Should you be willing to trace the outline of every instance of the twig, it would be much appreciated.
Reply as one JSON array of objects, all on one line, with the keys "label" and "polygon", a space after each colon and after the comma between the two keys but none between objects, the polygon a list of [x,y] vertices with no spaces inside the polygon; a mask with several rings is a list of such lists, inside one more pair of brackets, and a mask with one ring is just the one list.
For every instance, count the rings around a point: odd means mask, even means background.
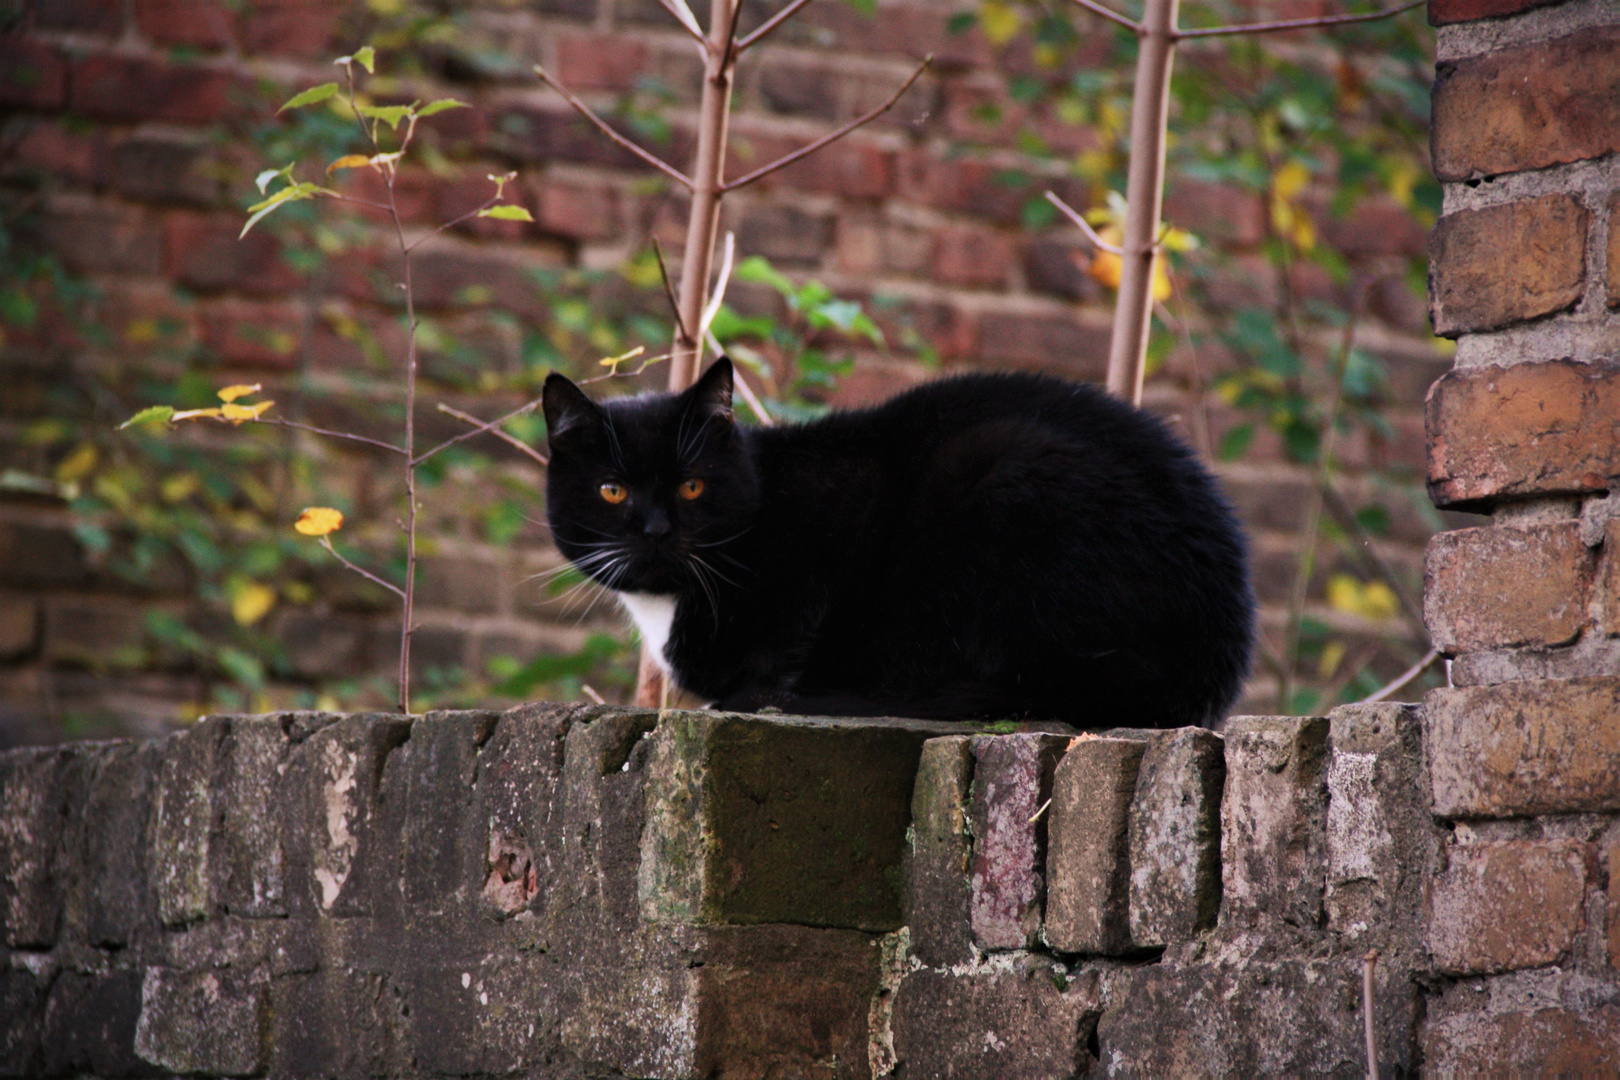
[{"label": "twig", "polygon": [[[1176,31],[1176,37],[1182,39],[1256,33],[1268,33],[1303,28],[1321,27],[1378,20],[1394,16],[1424,4],[1428,0],[1413,0],[1399,7],[1363,14],[1319,17],[1227,26],[1203,29],[1181,30]],[[1079,4],[1084,0],[1073,0]]]},{"label": "twig", "polygon": [[478,215],[483,211],[496,205],[500,200],[500,194],[498,193],[481,205],[454,219],[438,226],[431,231],[419,237],[404,249],[407,254],[423,243],[441,234],[451,228]]},{"label": "twig", "polygon": [[701,50],[706,52],[707,43],[701,28],[698,24],[694,14],[685,0],[659,0],[660,5],[680,23],[695,39]]},{"label": "twig", "polygon": [[[487,424],[475,417],[440,402],[436,408],[440,411],[468,423],[479,425],[481,430],[485,430],[527,454],[543,466],[549,466],[549,459],[545,456],[514,436],[493,426],[497,421]],[[476,434],[479,432],[475,431],[468,434]]]},{"label": "twig", "polygon": [[1052,800],[1049,798],[1036,810],[1034,814],[1029,817],[1028,823],[1033,824],[1044,814],[1051,804]]},{"label": "twig", "polygon": [[562,96],[569,104],[613,141],[653,167],[663,172],[690,190],[695,186],[691,179],[659,158],[622,135],[594,113],[590,108],[569,90],[550,76],[541,65],[534,65],[533,69],[540,78]]},{"label": "twig", "polygon": [[690,329],[686,327],[680,309],[679,302],[676,296],[658,240],[655,236],[651,241],[666,296],[671,306],[672,315],[681,332],[683,337],[692,337]]},{"label": "twig", "polygon": [[606,705],[605,700],[601,694],[588,684],[581,683],[581,692],[590,700],[594,703],[600,705]]},{"label": "twig", "polygon": [[327,437],[342,439],[361,443],[384,449],[397,454],[405,454],[404,450],[396,445],[372,438],[348,433],[334,431],[280,418],[259,417],[250,422],[282,426],[302,430]]},{"label": "twig", "polygon": [[1322,713],[1326,711],[1355,677],[1369,665],[1383,647],[1383,641],[1374,641],[1365,646],[1352,658],[1341,662],[1340,675],[1324,687],[1317,706],[1317,712]]},{"label": "twig", "polygon": [[1432,648],[1420,660],[1376,692],[1362,699],[1358,704],[1376,703],[1386,699],[1406,686],[1434,664],[1440,656],[1438,649]]},{"label": "twig", "polygon": [[322,536],[318,538],[320,544],[336,557],[346,567],[376,584],[392,592],[402,599],[406,598],[404,590],[357,565],[340,554],[332,544],[328,536]]},{"label": "twig", "polygon": [[1363,957],[1362,988],[1362,1000],[1367,1062],[1367,1075],[1370,1080],[1379,1080],[1379,1073],[1373,1004],[1374,1000],[1374,969],[1379,956],[1378,949],[1372,949]]},{"label": "twig", "polygon": [[890,110],[930,65],[933,58],[931,53],[886,102],[853,121],[799,149],[784,156],[778,160],[722,185],[721,191],[730,191],[746,186],[807,156],[863,126]]},{"label": "twig", "polygon": [[1094,0],[1071,0],[1071,2],[1137,34],[1141,34],[1141,26],[1136,22],[1107,8]]},{"label": "twig", "polygon": [[1425,626],[1420,602],[1410,594],[1394,569],[1377,550],[1371,537],[1332,483],[1330,476],[1322,490],[1325,505],[1338,524],[1353,535],[1358,542],[1354,550],[1357,556],[1373,569],[1391,588],[1396,595],[1404,614],[1415,627],[1421,629]]},{"label": "twig", "polygon": [[1071,208],[1050,190],[1044,193],[1047,200],[1081,229],[1090,242],[1099,249],[1118,255],[1123,256],[1124,252],[1123,248],[1105,241],[1093,229],[1081,214]]},{"label": "twig", "polygon": [[[414,466],[419,466],[444,449],[482,433],[493,429],[509,420],[532,410],[541,404],[543,399],[535,399],[522,406],[494,420],[486,422],[475,421],[479,426],[470,431],[462,433],[419,455],[410,463]],[[444,410],[442,404],[439,409]]]},{"label": "twig", "polygon": [[721,264],[713,292],[700,320],[699,335],[707,335],[710,325],[721,307],[731,274],[735,250],[735,234],[728,231],[725,236]]},{"label": "twig", "polygon": [[794,0],[790,4],[735,44],[734,52],[739,55],[767,36],[809,2],[809,0]]}]

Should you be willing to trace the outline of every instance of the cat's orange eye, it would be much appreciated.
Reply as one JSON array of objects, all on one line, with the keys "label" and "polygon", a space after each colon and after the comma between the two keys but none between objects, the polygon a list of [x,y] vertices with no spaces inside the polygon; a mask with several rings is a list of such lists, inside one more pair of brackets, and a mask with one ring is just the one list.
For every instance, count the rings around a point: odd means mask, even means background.
[{"label": "cat's orange eye", "polygon": [[681,497],[687,500],[694,500],[703,493],[705,485],[703,480],[696,478],[691,478],[686,480],[679,486],[678,490]]},{"label": "cat's orange eye", "polygon": [[623,486],[613,483],[604,483],[599,488],[599,493],[604,500],[611,504],[618,504],[624,502],[628,497],[628,492]]}]

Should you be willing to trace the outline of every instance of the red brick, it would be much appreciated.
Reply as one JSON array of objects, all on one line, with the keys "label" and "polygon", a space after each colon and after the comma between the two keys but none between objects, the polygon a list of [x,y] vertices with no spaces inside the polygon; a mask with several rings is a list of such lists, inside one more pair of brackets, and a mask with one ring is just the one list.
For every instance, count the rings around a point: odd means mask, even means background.
[{"label": "red brick", "polygon": [[1049,847],[1047,863],[1047,906],[1044,928],[1045,943],[1057,951],[1117,955],[1130,947],[1131,935],[1128,916],[1131,871],[1128,828],[1132,800],[1147,742],[1126,739],[1094,738],[1078,741],[1066,752],[1054,775],[1049,821]]},{"label": "red brick", "polygon": [[1611,308],[1620,307],[1620,228],[1616,227],[1615,222],[1620,221],[1620,192],[1611,196],[1608,207],[1610,225],[1608,239],[1606,266],[1606,291],[1607,305]]},{"label": "red brick", "polygon": [[[540,162],[554,160],[572,161],[649,173],[652,169],[638,157],[609,140],[597,129],[564,105],[561,111],[520,107],[504,109],[492,117],[488,139],[490,148],[496,153],[523,161]],[[692,143],[678,127],[670,145],[646,147],[683,170],[687,167]],[[640,144],[644,141],[623,122],[609,122],[626,137]],[[449,116],[469,110],[452,110],[440,116]]]},{"label": "red brick", "polygon": [[1431,0],[1427,6],[1428,20],[1432,27],[1479,19],[1509,16],[1558,2],[1560,0]]},{"label": "red brick", "polygon": [[[7,174],[25,173],[29,170],[47,173],[57,182],[66,181],[95,186],[105,183],[109,155],[104,134],[101,130],[77,131],[55,122],[41,120],[30,124],[17,140],[10,160],[0,164]],[[4,61],[0,61],[0,71],[5,71]]]},{"label": "red brick", "polygon": [[983,738],[974,745],[975,763],[971,810],[974,841],[971,865],[970,918],[976,943],[983,949],[1021,949],[1035,942],[1042,926],[1045,824],[1033,816],[1050,795],[1054,771],[1068,741],[1067,737],[1032,733]]},{"label": "red brick", "polygon": [[1473,1075],[1512,1076],[1611,1076],[1620,1070],[1620,1009],[1612,1005],[1597,1005],[1575,1011],[1556,1007],[1516,1013],[1470,1013],[1429,1022],[1424,1035],[1424,1064],[1426,1073],[1439,1076]]},{"label": "red brick", "polygon": [[162,253],[161,230],[144,217],[117,206],[77,203],[57,206],[42,216],[39,224],[40,236],[46,246],[57,254],[70,269],[82,273],[157,274],[161,267]]},{"label": "red brick", "polygon": [[1605,630],[1610,637],[1620,635],[1620,519],[1615,519],[1606,523],[1603,542],[1604,560],[1604,572],[1601,586],[1602,606]]},{"label": "red brick", "polygon": [[806,211],[789,204],[755,204],[745,212],[737,228],[737,242],[740,250],[750,255],[760,255],[783,267],[817,266],[832,245],[835,222],[832,215]]},{"label": "red brick", "polygon": [[45,109],[60,109],[65,102],[67,94],[67,62],[59,50],[49,45],[11,34],[0,36],[0,104]]},{"label": "red brick", "polygon": [[1490,330],[1569,308],[1581,298],[1585,282],[1585,246],[1590,214],[1575,196],[1559,194],[1477,210],[1457,212],[1441,219],[1430,239],[1430,301],[1435,333],[1453,338],[1464,332]]},{"label": "red brick", "polygon": [[1553,963],[1568,952],[1584,919],[1587,847],[1576,840],[1536,840],[1452,846],[1446,869],[1433,883],[1427,905],[1425,939],[1438,968],[1449,975],[1483,974],[1537,967]]},{"label": "red brick", "polygon": [[78,542],[68,529],[52,525],[21,522],[0,522],[0,583],[22,586],[26,588],[71,587],[88,583],[90,571]]},{"label": "red brick", "polygon": [[306,321],[306,313],[301,305],[288,302],[261,302],[231,299],[204,302],[200,307],[203,342],[228,365],[286,370],[296,366],[300,344]]},{"label": "red brick", "polygon": [[1434,690],[1425,697],[1425,741],[1434,814],[1444,817],[1501,817],[1620,810],[1620,677],[1591,677],[1562,680],[1526,680],[1479,687]]},{"label": "red brick", "polygon": [[[921,148],[905,151],[899,161],[898,194],[904,199],[937,209],[970,214],[999,224],[1012,225],[1019,223],[1024,203],[1042,190],[1031,184],[1015,184],[1002,175],[1007,170],[986,162],[967,158],[946,158]],[[1062,185],[1053,185],[1060,197],[1067,195]]]},{"label": "red brick", "polygon": [[1023,268],[1027,285],[1032,291],[1078,301],[1096,300],[1102,296],[1102,288],[1088,273],[1092,258],[1083,247],[1062,239],[1051,237],[1032,240],[1026,248]]},{"label": "red brick", "polygon": [[[465,175],[458,181],[444,185],[438,192],[437,219],[441,222],[454,221],[483,207],[495,194],[495,185],[488,180],[486,175]],[[460,231],[485,238],[510,241],[520,241],[532,235],[537,229],[532,223],[473,216],[457,227]],[[504,188],[502,202],[523,207],[534,217],[535,200],[521,184],[509,184]]]},{"label": "red brick", "polygon": [[1552,41],[1489,53],[1481,57],[1438,65],[1432,96],[1433,167],[1441,180],[1462,180],[1594,158],[1620,149],[1620,66],[1612,62],[1620,47],[1620,25],[1590,28]]},{"label": "red brick", "polygon": [[1230,245],[1248,247],[1259,244],[1265,235],[1264,205],[1259,194],[1230,184],[1182,179],[1169,184],[1165,194],[1164,215],[1166,220],[1195,234],[1205,241],[1219,241]]},{"label": "red brick", "polygon": [[222,0],[135,0],[136,25],[141,34],[154,44],[212,50],[223,49],[230,45],[234,37],[234,26],[230,10]]},{"label": "red brick", "polygon": [[942,360],[959,361],[977,357],[979,340],[978,322],[974,314],[960,306],[945,301],[902,299],[891,296],[873,297],[866,309],[891,344],[911,347],[907,342],[918,341],[935,351]]},{"label": "red brick", "polygon": [[202,214],[180,212],[168,214],[165,221],[167,273],[181,284],[204,293],[232,291],[261,296],[279,296],[297,287],[302,279],[281,258],[281,244],[263,222],[245,237],[238,238],[245,218],[235,214]]},{"label": "red brick", "polygon": [[144,659],[142,646],[144,639],[140,612],[134,604],[105,597],[77,596],[57,596],[46,599],[43,648],[45,656],[50,660],[101,668],[109,666],[137,666]]},{"label": "red brick", "polygon": [[530,186],[531,200],[539,208],[535,216],[542,231],[571,239],[587,241],[612,240],[623,234],[619,192],[611,186],[547,178]]},{"label": "red brick", "polygon": [[648,64],[648,50],[644,42],[625,37],[622,33],[564,34],[557,39],[557,78],[573,91],[602,90],[622,92],[633,89],[638,79],[645,74]]},{"label": "red brick", "polygon": [[344,44],[338,37],[339,21],[345,11],[345,6],[324,0],[257,0],[244,6],[237,20],[241,49],[246,54],[299,58],[328,62]]},{"label": "red brick", "polygon": [[980,358],[985,364],[1012,368],[1049,371],[1084,380],[1100,381],[1105,375],[1111,328],[1081,322],[1070,316],[990,312],[982,316]]},{"label": "red brick", "polygon": [[142,201],[210,206],[220,203],[223,190],[217,166],[203,148],[187,141],[158,137],[132,136],[115,144],[110,152],[111,161],[107,172],[114,188],[126,196]]},{"label": "red brick", "polygon": [[[867,140],[852,136],[833,143],[760,181],[762,188],[781,187],[834,194],[849,200],[882,200],[893,192],[896,180],[894,156],[892,152]],[[773,162],[813,141],[813,137],[789,138],[739,123],[734,128],[725,174],[728,180],[734,180]]]},{"label": "red brick", "polygon": [[35,5],[34,25],[37,29],[75,32],[115,37],[122,32],[125,6],[122,0],[50,0]]},{"label": "red brick", "polygon": [[157,120],[193,124],[209,124],[232,114],[239,100],[246,100],[247,84],[237,75],[217,69],[144,58],[101,55],[80,59],[73,69],[68,106],[72,111],[92,117],[126,121]]},{"label": "red brick", "polygon": [[1524,526],[1506,525],[1455,530],[1436,534],[1429,543],[1425,561],[1424,617],[1435,647],[1448,654],[1488,649],[1528,646],[1545,647],[1570,643],[1587,627],[1595,560],[1581,540],[1578,520],[1572,520]]},{"label": "red brick", "polygon": [[[392,196],[401,221],[407,224],[437,224],[441,184],[436,178],[420,169],[408,167],[396,174]],[[386,206],[390,197],[385,178],[377,171],[368,167],[342,172],[343,179],[333,185],[346,194]],[[387,210],[375,210],[351,204],[343,209],[382,224],[391,225],[392,219]],[[486,168],[480,177],[493,170]]]},{"label": "red brick", "polygon": [[38,602],[34,598],[12,595],[0,595],[0,659],[15,660],[24,657],[33,652],[37,645],[39,637],[40,614]]},{"label": "red brick", "polygon": [[1586,363],[1564,360],[1502,367],[1477,367],[1452,371],[1437,381],[1427,394],[1425,421],[1428,435],[1427,480],[1430,497],[1440,507],[1464,508],[1500,497],[1603,491],[1620,473],[1620,360]]},{"label": "red brick", "polygon": [[948,224],[937,232],[937,251],[934,269],[938,278],[946,283],[970,287],[997,287],[1006,285],[1014,263],[1014,246],[1005,236],[994,230],[966,224]]},{"label": "red brick", "polygon": [[1321,232],[1324,239],[1346,256],[1359,257],[1384,255],[1419,256],[1425,253],[1427,231],[1407,209],[1390,196],[1376,196],[1360,201],[1346,216],[1338,217],[1326,211],[1320,215]]},{"label": "red brick", "polygon": [[1608,914],[1607,937],[1607,947],[1609,966],[1620,971],[1620,840],[1608,846],[1606,862],[1609,879],[1607,900]]}]

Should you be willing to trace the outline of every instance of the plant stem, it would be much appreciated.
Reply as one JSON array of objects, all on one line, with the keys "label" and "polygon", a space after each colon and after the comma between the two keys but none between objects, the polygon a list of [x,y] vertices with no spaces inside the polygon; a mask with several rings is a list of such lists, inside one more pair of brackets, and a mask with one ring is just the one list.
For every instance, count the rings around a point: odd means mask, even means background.
[{"label": "plant stem", "polygon": [[1140,41],[1132,103],[1126,218],[1121,246],[1124,250],[1122,274],[1116,305],[1107,376],[1107,390],[1137,406],[1141,400],[1144,364],[1152,311],[1152,293],[1162,202],[1169,87],[1175,47],[1178,0],[1148,0],[1137,32]]}]

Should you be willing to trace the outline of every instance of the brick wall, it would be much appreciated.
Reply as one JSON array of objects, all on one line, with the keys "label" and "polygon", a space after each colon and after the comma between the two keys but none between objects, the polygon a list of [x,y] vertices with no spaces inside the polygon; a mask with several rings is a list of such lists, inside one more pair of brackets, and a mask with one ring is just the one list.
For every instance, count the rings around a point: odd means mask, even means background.
[{"label": "brick wall", "polygon": [[[1431,886],[1427,936],[1442,982],[1424,1039],[1428,1067],[1439,1070],[1598,1068],[1591,1046],[1616,1045],[1613,976],[1603,966],[1619,964],[1620,901],[1593,902],[1590,885],[1620,874],[1620,603],[1616,479],[1620,474],[1620,345],[1615,206],[1620,195],[1620,69],[1613,7],[1590,3],[1459,2],[1431,3],[1431,20],[1439,26],[1433,137],[1435,168],[1445,187],[1445,212],[1431,238],[1430,303],[1437,331],[1457,339],[1456,367],[1433,385],[1427,403],[1429,491],[1437,504],[1489,512],[1490,524],[1434,537],[1426,558],[1425,615],[1436,645],[1452,657],[1453,688],[1432,691],[1424,704],[1432,809],[1448,828],[1444,871]],[[1588,995],[1573,988],[1589,979],[1602,988]],[[1558,959],[1573,944],[1587,959]]]},{"label": "brick wall", "polygon": [[[275,152],[266,120],[291,91],[331,78],[330,62],[387,22],[364,4],[85,2],[29,4],[0,40],[0,102],[7,108],[4,189],[28,222],[28,236],[97,289],[91,328],[50,318],[4,342],[0,453],[22,475],[51,478],[75,440],[41,433],[53,416],[106,428],[188,369],[217,384],[262,381],[284,414],[387,431],[377,416],[355,415],[334,388],[397,408],[397,390],[373,371],[342,327],[364,325],[392,349],[399,337],[375,230],[320,270],[269,225],[236,241],[251,176]],[[1019,214],[1040,186],[1009,186],[1008,171],[1089,204],[1062,161],[1035,161],[1016,152],[1021,106],[1008,88],[1033,62],[1022,47],[994,50],[977,31],[949,33],[955,3],[892,0],[869,19],[838,0],[814,3],[743,65],[734,127],[736,166],[764,161],[881,101],[927,50],[937,62],[892,113],[840,144],[729,200],[726,217],[742,248],[867,302],[897,351],[864,353],[837,401],[877,398],[927,374],[902,344],[912,332],[945,367],[1013,367],[1098,379],[1103,368],[1111,295],[1080,271],[1072,229],[1023,227]],[[431,407],[441,399],[488,415],[518,403],[538,368],[524,351],[526,328],[556,325],[528,269],[615,268],[658,237],[677,250],[683,209],[638,163],[582,125],[527,70],[538,60],[603,109],[650,77],[669,87],[667,152],[679,163],[689,156],[697,86],[691,44],[655,4],[605,0],[507,4],[458,5],[451,36],[422,47],[410,94],[458,97],[475,105],[430,122],[444,170],[407,170],[400,187],[412,229],[472,206],[489,171],[518,170],[517,194],[537,220],[460,229],[423,251],[418,300],[451,338],[473,344],[472,358],[430,354],[421,423],[430,438],[456,429]],[[208,703],[212,672],[150,637],[145,620],[154,609],[184,615],[211,637],[230,622],[221,602],[187,593],[197,575],[176,555],[133,584],[111,566],[132,535],[116,535],[111,554],[79,548],[63,503],[46,493],[0,490],[0,699],[11,739],[51,738],[59,731],[153,730]],[[588,631],[618,626],[600,611],[580,625],[524,579],[555,562],[542,530],[527,523],[497,543],[481,522],[497,496],[540,486],[539,472],[495,447],[507,487],[446,484],[427,493],[431,554],[424,566],[418,670],[579,648]],[[1361,341],[1389,365],[1388,429],[1344,440],[1341,486],[1351,509],[1383,505],[1390,527],[1368,549],[1416,591],[1421,545],[1434,527],[1398,477],[1420,467],[1421,392],[1444,368],[1405,280],[1422,230],[1398,208],[1371,201],[1343,219],[1321,207],[1320,231],[1342,250],[1372,298]],[[281,571],[317,596],[303,606],[288,596],[258,625],[284,656],[254,707],[314,702],[317,691],[392,668],[394,615],[384,598],[318,565]],[[1251,530],[1268,637],[1278,639],[1295,569],[1311,471],[1291,463],[1262,420],[1262,437],[1220,471]],[[1166,213],[1205,238],[1213,304],[1268,302],[1263,201],[1219,184],[1174,177]],[[347,537],[385,548],[398,486],[383,461],[331,447],[314,451],[316,480],[355,511]],[[1173,417],[1205,449],[1247,417],[1206,392],[1223,361],[1217,348],[1202,368],[1180,352],[1148,383],[1148,407]],[[1354,545],[1322,561],[1307,611],[1357,651],[1383,637],[1406,644],[1368,654],[1387,676],[1426,647],[1414,618],[1379,621],[1328,607],[1321,588],[1329,572],[1376,573]],[[623,285],[593,287],[592,303],[663,316],[655,289],[626,300]],[[1599,229],[1603,211],[1533,203],[1566,230]],[[1060,152],[1089,145],[1086,130],[1031,116]],[[1569,267],[1548,267],[1547,303],[1569,292]],[[1296,283],[1310,295],[1344,301],[1314,270]],[[1271,672],[1258,668],[1253,699],[1270,707]],[[279,522],[306,504],[277,486]],[[1100,36],[1075,62],[1099,63],[1108,55]],[[739,286],[734,301],[756,310],[769,299]],[[506,390],[482,391],[476,377],[493,369]],[[594,355],[581,343],[565,359],[588,364]],[[985,123],[984,104],[1002,106],[1004,121]],[[1449,225],[1455,245],[1476,234]]]}]

